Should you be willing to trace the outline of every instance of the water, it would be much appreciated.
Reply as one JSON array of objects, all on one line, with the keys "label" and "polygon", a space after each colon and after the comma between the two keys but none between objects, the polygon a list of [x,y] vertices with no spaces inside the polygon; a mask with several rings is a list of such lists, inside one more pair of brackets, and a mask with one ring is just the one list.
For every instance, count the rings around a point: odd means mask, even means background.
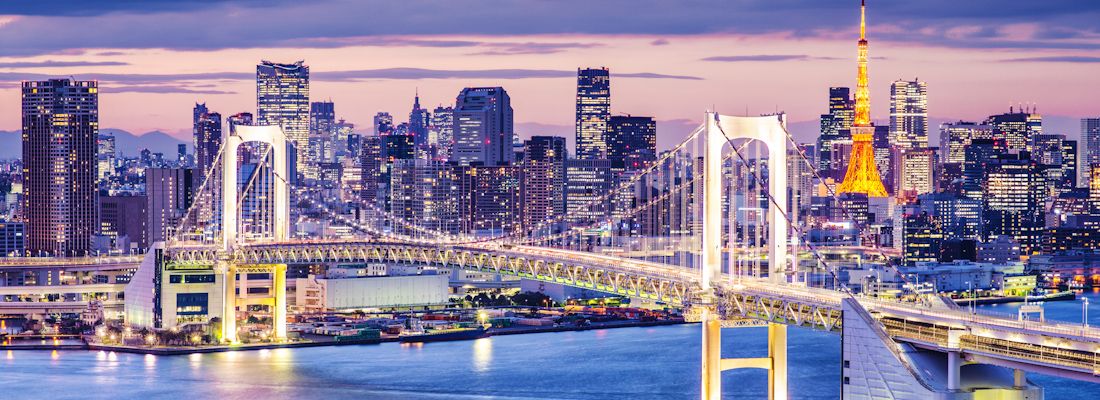
[{"label": "water", "polygon": [[[155,356],[78,351],[44,352],[21,351],[7,352],[0,360],[0,393],[16,397],[101,399],[106,398],[177,399],[184,395],[196,399],[276,399],[280,398],[377,399],[698,399],[699,327],[694,325],[503,336],[474,341],[407,345],[392,343],[378,345],[269,350],[181,356]],[[837,335],[798,329],[789,329],[790,385],[792,399],[838,399],[840,377],[840,341]],[[725,398],[766,399],[766,372],[762,370],[739,370],[722,373]],[[765,328],[723,330],[724,355],[728,357],[764,357],[766,334]],[[1029,378],[1045,387],[1047,399],[1100,397],[1100,385],[1031,374]],[[1047,318],[1080,322],[1080,301],[1047,303]],[[1090,296],[1090,323],[1100,323],[1100,293],[1092,292]],[[1015,312],[1016,303],[982,307],[1003,312]]]}]

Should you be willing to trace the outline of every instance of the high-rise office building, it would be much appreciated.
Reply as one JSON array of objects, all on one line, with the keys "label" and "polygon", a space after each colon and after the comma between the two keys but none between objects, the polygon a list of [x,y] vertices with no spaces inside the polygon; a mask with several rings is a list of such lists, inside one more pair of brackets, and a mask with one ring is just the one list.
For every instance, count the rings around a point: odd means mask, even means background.
[{"label": "high-rise office building", "polygon": [[589,226],[610,216],[612,211],[612,198],[607,195],[616,187],[614,170],[610,160],[602,159],[571,159],[565,161],[566,171],[565,175],[566,181],[566,212],[569,217],[566,222],[572,226]]},{"label": "high-rise office building", "polygon": [[459,205],[459,214],[463,216],[462,223],[466,231],[481,235],[496,236],[513,232],[520,228],[523,220],[520,194],[521,178],[521,170],[518,166],[506,165],[496,165],[488,166],[478,165],[464,166],[455,166],[456,176],[460,181],[456,186],[460,193],[457,197],[464,203]]},{"label": "high-rise office building", "polygon": [[608,155],[608,145],[607,136],[611,102],[610,91],[610,77],[608,68],[588,68],[578,69],[577,78],[575,130],[576,148],[577,159],[606,159]]},{"label": "high-rise office building", "polygon": [[150,242],[163,241],[168,239],[180,225],[194,202],[194,196],[201,182],[201,172],[187,168],[152,168],[145,171],[145,180],[149,236]]},{"label": "high-rise office building", "polygon": [[544,228],[549,229],[553,228],[549,221],[564,214],[566,205],[565,192],[565,164],[567,151],[565,138],[556,136],[535,136],[524,142],[523,171],[523,186],[521,192],[524,219],[523,223],[524,229]]},{"label": "high-rise office building", "polygon": [[380,184],[379,180],[382,172],[382,166],[383,162],[382,153],[382,137],[377,135],[365,135],[361,141],[362,144],[359,153],[359,162],[362,175],[360,198],[369,205],[376,205],[380,196]]},{"label": "high-rise office building", "polygon": [[[440,232],[453,233],[461,233],[461,224],[458,203],[461,197],[457,192],[455,168],[443,162],[425,159],[406,159],[394,161],[390,175],[391,205],[392,214],[398,219],[410,222],[412,226],[420,227]],[[396,225],[392,229],[405,234],[414,234],[418,233],[408,226]]]},{"label": "high-rise office building", "polygon": [[936,152],[933,148],[922,147],[924,148],[907,148],[899,149],[900,157],[898,172],[896,180],[897,184],[896,193],[899,197],[914,198],[918,195],[935,192],[935,171],[937,163]]},{"label": "high-rise office building", "polygon": [[196,103],[193,112],[193,132],[196,166],[200,172],[200,175],[205,176],[213,166],[215,158],[217,160],[218,153],[221,149],[223,139],[222,134],[222,123],[220,113],[209,111],[204,103],[200,104]]},{"label": "high-rise office building", "polygon": [[52,79],[44,81],[22,81],[22,149],[24,196],[23,201],[23,213],[26,224],[26,248],[31,255],[44,254],[63,256],[88,255],[92,236],[97,233],[97,194],[98,84],[94,81],[80,81],[69,79]]},{"label": "high-rise office building", "polygon": [[248,126],[253,125],[253,114],[246,112],[242,112],[230,116],[226,118],[226,124],[229,129],[229,133],[231,134],[235,133],[235,126]]},{"label": "high-rise office building", "polygon": [[942,226],[938,218],[923,212],[919,214],[904,216],[903,251],[903,262],[911,267],[920,262],[934,262],[938,260],[944,237]]},{"label": "high-rise office building", "polygon": [[335,135],[334,155],[338,160],[350,155],[353,158],[355,158],[360,147],[360,138],[359,134],[355,133],[355,125],[342,119],[337,120],[334,126]]},{"label": "high-rise office building", "polygon": [[851,141],[851,129],[854,117],[854,103],[850,95],[850,89],[846,87],[830,87],[829,92],[829,113],[820,115],[820,125],[821,129],[816,148],[817,152],[818,169],[824,177],[832,177],[838,179],[842,176],[838,173],[844,166],[842,158],[836,150],[836,145]]},{"label": "high-rise office building", "polygon": [[437,106],[433,111],[431,115],[431,123],[429,137],[429,142],[434,144],[436,147],[435,159],[445,161],[451,159],[452,150],[454,143],[454,108],[449,106],[445,107],[441,106]]},{"label": "high-rise office building", "polygon": [[256,71],[257,95],[257,112],[256,119],[258,125],[279,125],[295,149],[295,170],[301,172],[307,171],[310,127],[309,68],[303,61],[287,64],[265,61],[258,65]]},{"label": "high-rise office building", "polygon": [[1009,113],[991,116],[984,122],[993,128],[993,138],[998,141],[998,145],[1010,151],[1022,151],[1029,150],[1033,135],[1042,134],[1042,119],[1040,115],[1029,111],[1022,110],[1018,112],[1011,108]]},{"label": "high-rise office building", "polygon": [[414,103],[409,115],[409,132],[414,138],[414,143],[419,151],[425,151],[429,145],[429,127],[431,123],[429,112],[420,106],[418,91],[414,98]]},{"label": "high-rise office building", "polygon": [[508,93],[501,87],[483,87],[479,88],[466,88],[461,91],[457,98],[453,119],[453,133],[455,142],[450,160],[462,165],[482,164],[488,166],[508,164],[514,161],[513,144],[514,140],[513,113]]},{"label": "high-rise office building", "polygon": [[890,135],[892,144],[900,149],[928,147],[928,124],[927,87],[926,83],[918,80],[909,81],[899,80],[891,83],[890,98]]},{"label": "high-rise office building", "polygon": [[1092,176],[1091,169],[1092,165],[1100,164],[1100,117],[1094,118],[1083,118],[1081,121],[1081,140],[1084,141],[1085,148],[1082,156],[1079,169],[1082,176],[1087,179]]},{"label": "high-rise office building", "polygon": [[310,127],[309,150],[309,161],[314,164],[335,162],[336,146],[336,120],[334,108],[334,103],[330,101],[312,102],[310,106],[310,116],[309,123]]},{"label": "high-rise office building", "polygon": [[606,137],[607,145],[607,159],[611,160],[615,166],[631,170],[639,170],[648,167],[650,163],[655,162],[657,157],[656,146],[656,125],[653,117],[634,116],[626,115],[624,116],[612,116],[608,121],[608,128]]},{"label": "high-rise office building", "polygon": [[1078,140],[1062,140],[1062,158],[1063,180],[1061,187],[1063,189],[1072,189],[1080,186],[1079,183],[1080,178],[1079,151]]},{"label": "high-rise office building", "polygon": [[99,221],[100,235],[108,237],[115,242],[113,248],[127,252],[140,252],[149,247],[148,234],[147,200],[145,196],[121,195],[106,195],[99,197]]},{"label": "high-rise office building", "polygon": [[373,118],[373,126],[375,135],[382,136],[391,134],[394,130],[393,116],[387,112],[378,112]]},{"label": "high-rise office building", "polygon": [[920,211],[936,218],[940,221],[945,239],[979,239],[981,232],[982,205],[980,201],[953,193],[939,192],[919,195],[916,207]]},{"label": "high-rise office building", "polygon": [[982,179],[982,198],[984,229],[983,236],[985,240],[991,240],[998,236],[1010,236],[1019,243],[1024,254],[1029,254],[1037,248],[1045,222],[1043,210],[1045,197],[1043,192],[1044,180],[1038,172],[1037,164],[1030,157],[1029,152],[1023,151],[1018,153],[1009,153],[997,154],[986,162]]},{"label": "high-rise office building", "polygon": [[1003,153],[1003,150],[998,148],[993,139],[973,139],[965,149],[964,160],[962,171],[963,180],[961,190],[962,194],[969,198],[981,201],[983,197],[983,176],[985,172],[986,165],[993,156]]},{"label": "high-rise office building", "polygon": [[99,134],[97,138],[97,149],[98,179],[104,180],[115,174],[114,173],[117,155],[115,135],[108,133]]},{"label": "high-rise office building", "polygon": [[974,139],[993,139],[993,127],[972,122],[959,121],[957,122],[940,124],[940,142],[941,160],[945,163],[960,164],[965,162],[965,151]]}]

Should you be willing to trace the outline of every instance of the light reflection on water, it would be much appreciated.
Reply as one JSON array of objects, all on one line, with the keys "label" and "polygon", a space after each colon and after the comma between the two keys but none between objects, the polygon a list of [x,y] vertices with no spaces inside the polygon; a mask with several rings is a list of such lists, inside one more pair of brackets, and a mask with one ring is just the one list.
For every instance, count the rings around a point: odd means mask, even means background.
[{"label": "light reflection on water", "polygon": [[[471,399],[494,398],[619,399],[698,399],[699,326],[691,325],[648,328],[632,328],[491,337],[473,341],[402,344],[361,345],[147,357],[142,355],[74,351],[9,353],[3,367],[4,383],[0,398],[13,393],[33,393],[46,399],[114,397],[112,398],[177,399],[182,392],[195,399],[216,398],[253,400],[262,398],[389,399]],[[836,335],[794,328],[789,331],[791,399],[820,400],[839,398],[840,383],[840,338]],[[723,387],[726,398],[766,399],[766,372],[756,370],[724,371]],[[725,357],[759,357],[765,355],[766,329],[724,329],[723,344]],[[1100,398],[1100,385],[1029,374],[1029,378],[1045,387],[1047,399],[1078,398]],[[1081,304],[1077,302],[1047,303],[1047,318],[1079,321]],[[1100,326],[1100,297],[1091,299],[1090,320]],[[1003,312],[1014,312],[1011,304],[988,307]]]},{"label": "light reflection on water", "polygon": [[473,355],[472,359],[473,363],[474,371],[481,373],[488,371],[492,360],[492,338],[482,338],[474,340],[473,345]]}]

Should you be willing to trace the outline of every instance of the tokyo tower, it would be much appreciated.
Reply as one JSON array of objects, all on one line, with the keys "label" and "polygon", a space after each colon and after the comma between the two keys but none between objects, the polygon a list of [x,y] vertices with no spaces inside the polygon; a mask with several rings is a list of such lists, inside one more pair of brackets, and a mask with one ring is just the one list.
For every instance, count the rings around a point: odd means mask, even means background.
[{"label": "tokyo tower", "polygon": [[857,193],[864,194],[870,197],[889,197],[882,181],[874,157],[874,150],[872,142],[875,129],[871,122],[867,68],[868,60],[868,42],[866,38],[866,25],[865,0],[861,1],[860,39],[858,43],[858,69],[857,86],[855,96],[855,115],[852,130],[852,148],[847,171],[838,188],[838,193]]}]

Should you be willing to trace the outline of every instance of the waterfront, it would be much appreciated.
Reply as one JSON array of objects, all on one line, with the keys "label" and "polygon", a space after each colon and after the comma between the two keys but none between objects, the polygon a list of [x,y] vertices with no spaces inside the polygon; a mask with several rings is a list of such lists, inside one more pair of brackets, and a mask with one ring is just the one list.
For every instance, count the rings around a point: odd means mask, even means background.
[{"label": "waterfront", "polygon": [[[54,399],[128,398],[163,399],[180,397],[241,399],[272,398],[490,399],[494,398],[563,399],[697,399],[698,382],[699,328],[696,324],[674,326],[513,335],[471,341],[406,345],[391,343],[376,345],[266,350],[180,356],[157,356],[87,351],[8,351],[2,360],[4,394],[27,394]],[[790,332],[791,399],[834,399],[839,397],[840,365],[840,339],[837,335],[792,328]],[[726,398],[765,399],[766,373],[760,369],[723,373],[724,391]],[[726,357],[763,356],[765,329],[725,329],[724,344]],[[1031,374],[1031,379],[1045,387],[1047,399],[1100,397],[1100,385]],[[1047,318],[1080,322],[1080,300],[1046,303]],[[1100,295],[1094,292],[1087,295],[1090,299],[1090,322],[1100,324]],[[1017,303],[981,307],[1002,312],[1014,312]]]}]

